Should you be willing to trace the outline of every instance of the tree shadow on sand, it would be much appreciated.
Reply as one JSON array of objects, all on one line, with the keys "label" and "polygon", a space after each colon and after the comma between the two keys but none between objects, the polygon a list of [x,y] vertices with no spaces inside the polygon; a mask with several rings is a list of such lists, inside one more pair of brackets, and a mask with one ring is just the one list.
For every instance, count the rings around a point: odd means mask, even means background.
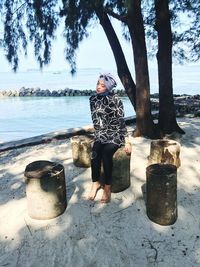
[{"label": "tree shadow on sand", "polygon": [[[193,182],[188,183],[189,177],[184,176],[184,168],[178,170],[178,218],[175,224],[168,226],[162,226],[154,223],[147,218],[145,203],[141,188],[147,177],[138,176],[135,171],[138,166],[132,166],[131,173],[131,187],[122,192],[113,194],[110,204],[100,204],[101,193],[101,189],[95,201],[88,201],[84,198],[90,182],[90,169],[76,168],[71,161],[68,161],[67,156],[61,158],[55,155],[47,159],[64,165],[65,171],[68,204],[64,213],[60,216],[50,220],[34,220],[29,217],[25,206],[19,206],[19,212],[16,218],[10,214],[8,226],[5,225],[7,219],[3,218],[3,225],[0,231],[0,266],[76,266],[80,267],[91,266],[118,266],[122,267],[143,266],[200,266],[200,240],[199,236],[200,222],[199,208],[200,204],[200,191],[198,185]],[[192,176],[199,177],[198,170],[192,165],[193,155],[186,155],[191,162],[186,166]],[[5,201],[1,203],[5,205],[12,201],[8,196]],[[20,198],[26,202],[23,193],[19,191]],[[19,182],[22,178],[22,171],[18,176]],[[8,190],[12,190],[10,183]],[[143,151],[138,151],[142,156]],[[24,151],[24,161],[26,155]],[[183,163],[187,160],[183,158]]]}]

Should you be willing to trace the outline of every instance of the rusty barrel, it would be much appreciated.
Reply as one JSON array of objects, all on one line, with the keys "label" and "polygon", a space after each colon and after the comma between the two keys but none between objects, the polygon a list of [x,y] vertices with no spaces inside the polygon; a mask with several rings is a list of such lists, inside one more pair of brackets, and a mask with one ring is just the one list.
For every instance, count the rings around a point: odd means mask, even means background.
[{"label": "rusty barrel", "polygon": [[66,192],[65,180],[64,167],[60,164],[44,160],[35,161],[27,165],[24,173],[26,185],[26,189],[27,203],[28,213],[31,218],[36,219],[42,220],[54,218],[62,214],[65,210],[67,205]]},{"label": "rusty barrel", "polygon": [[147,198],[146,205],[147,211],[147,215],[149,219],[158,224],[163,225],[170,225],[176,222],[177,216],[177,166],[170,164],[163,164],[159,163],[150,165],[146,168],[146,174]]}]

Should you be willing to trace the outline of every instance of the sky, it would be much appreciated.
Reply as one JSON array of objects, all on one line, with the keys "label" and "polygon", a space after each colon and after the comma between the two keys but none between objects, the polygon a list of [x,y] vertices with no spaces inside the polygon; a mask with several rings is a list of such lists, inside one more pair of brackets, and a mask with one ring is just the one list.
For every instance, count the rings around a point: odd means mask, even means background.
[{"label": "sky", "polygon": [[[95,28],[91,29],[91,33],[89,37],[81,42],[78,50],[77,51],[77,69],[86,68],[100,68],[104,72],[117,73],[116,66],[113,54],[107,39],[103,30],[100,24],[97,24]],[[44,66],[43,72],[48,71],[61,71],[65,70],[70,71],[70,67],[64,56],[65,41],[62,35],[62,29],[64,28],[60,27],[57,33],[57,39],[53,42],[51,62],[48,66]],[[197,68],[193,69],[189,69],[182,66],[178,66],[174,64],[173,69],[173,81],[174,85],[181,84],[187,80],[191,83],[194,88],[194,82],[196,83],[195,88],[199,88],[200,77],[197,73]],[[131,47],[131,44],[126,41],[122,36],[122,31],[120,23],[114,20],[114,27],[119,39],[121,44],[131,73],[135,77],[133,62],[133,55]],[[33,53],[33,49],[31,45],[29,45],[28,50],[28,55],[27,57],[20,55],[19,69],[18,69],[16,74],[19,72],[27,71],[27,69],[39,69],[39,65],[34,57]],[[157,85],[157,64],[155,60],[149,62],[150,81],[153,88]],[[0,72],[6,72],[13,73],[11,65],[10,66],[5,57],[2,49],[0,49],[1,64],[0,65]],[[200,70],[200,65],[198,61],[198,68]],[[192,66],[195,63],[191,63]]]},{"label": "sky", "polygon": [[[78,50],[77,51],[77,68],[92,68],[115,69],[116,67],[113,55],[107,39],[103,30],[100,25],[96,25],[96,27],[90,30],[90,34],[89,37],[81,42]],[[47,66],[44,67],[43,71],[55,71],[69,69],[70,67],[67,61],[65,60],[64,55],[65,41],[62,35],[62,28],[60,27],[57,34],[57,39],[53,42],[51,63]],[[34,57],[32,45],[28,45],[28,56],[26,57],[21,54],[20,57],[19,67],[18,71],[25,71],[30,68],[38,69],[39,65]],[[133,64],[133,59],[131,47],[130,43],[129,43],[122,38],[122,34],[120,25],[117,21],[114,26],[119,38],[123,48],[127,61],[131,69]],[[0,66],[0,72],[4,71],[8,72],[12,71],[12,67],[8,62],[4,55],[4,51],[0,48],[1,63]]]}]

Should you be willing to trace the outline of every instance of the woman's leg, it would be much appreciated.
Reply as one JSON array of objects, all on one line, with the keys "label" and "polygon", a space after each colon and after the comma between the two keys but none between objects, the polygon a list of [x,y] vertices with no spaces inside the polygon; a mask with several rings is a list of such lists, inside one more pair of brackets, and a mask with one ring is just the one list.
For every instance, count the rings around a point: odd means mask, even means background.
[{"label": "woman's leg", "polygon": [[103,150],[102,153],[103,167],[104,169],[105,183],[103,195],[101,201],[103,203],[107,203],[110,201],[111,195],[112,174],[113,162],[113,156],[119,147],[117,145],[110,143],[105,145]]},{"label": "woman's leg", "polygon": [[91,164],[92,180],[94,182],[99,181],[101,166],[102,154],[102,150],[104,145],[103,145],[99,142],[94,142],[93,149],[92,147]]},{"label": "woman's leg", "polygon": [[102,152],[102,158],[104,171],[105,179],[105,184],[107,185],[111,185],[112,183],[112,176],[113,160],[113,156],[115,152],[116,152],[119,147],[118,145],[110,143],[106,144],[105,144],[103,149]]},{"label": "woman's leg", "polygon": [[94,142],[93,149],[92,147],[91,164],[92,182],[91,188],[90,191],[88,198],[90,200],[94,200],[96,196],[98,190],[100,189],[101,185],[99,181],[101,165],[102,148],[102,144],[98,142]]}]

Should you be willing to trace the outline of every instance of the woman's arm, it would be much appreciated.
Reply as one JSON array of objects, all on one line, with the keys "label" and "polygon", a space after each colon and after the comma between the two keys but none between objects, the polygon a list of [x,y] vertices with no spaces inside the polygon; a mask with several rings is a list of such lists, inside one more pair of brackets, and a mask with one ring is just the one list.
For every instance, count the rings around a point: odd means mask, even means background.
[{"label": "woman's arm", "polygon": [[122,99],[117,98],[117,118],[119,122],[119,127],[121,131],[125,137],[129,135],[128,134],[125,122],[124,115],[124,109],[123,104],[121,100]]},{"label": "woman's arm", "polygon": [[124,134],[125,140],[125,151],[127,154],[131,154],[132,147],[126,126],[125,120],[124,117],[124,109],[123,104],[121,100],[122,99],[118,99],[118,120],[119,118],[121,132]]},{"label": "woman's arm", "polygon": [[90,97],[90,106],[91,116],[93,124],[95,130],[99,130],[100,128],[100,121],[97,115],[96,109],[95,106],[95,99],[92,97]]}]

